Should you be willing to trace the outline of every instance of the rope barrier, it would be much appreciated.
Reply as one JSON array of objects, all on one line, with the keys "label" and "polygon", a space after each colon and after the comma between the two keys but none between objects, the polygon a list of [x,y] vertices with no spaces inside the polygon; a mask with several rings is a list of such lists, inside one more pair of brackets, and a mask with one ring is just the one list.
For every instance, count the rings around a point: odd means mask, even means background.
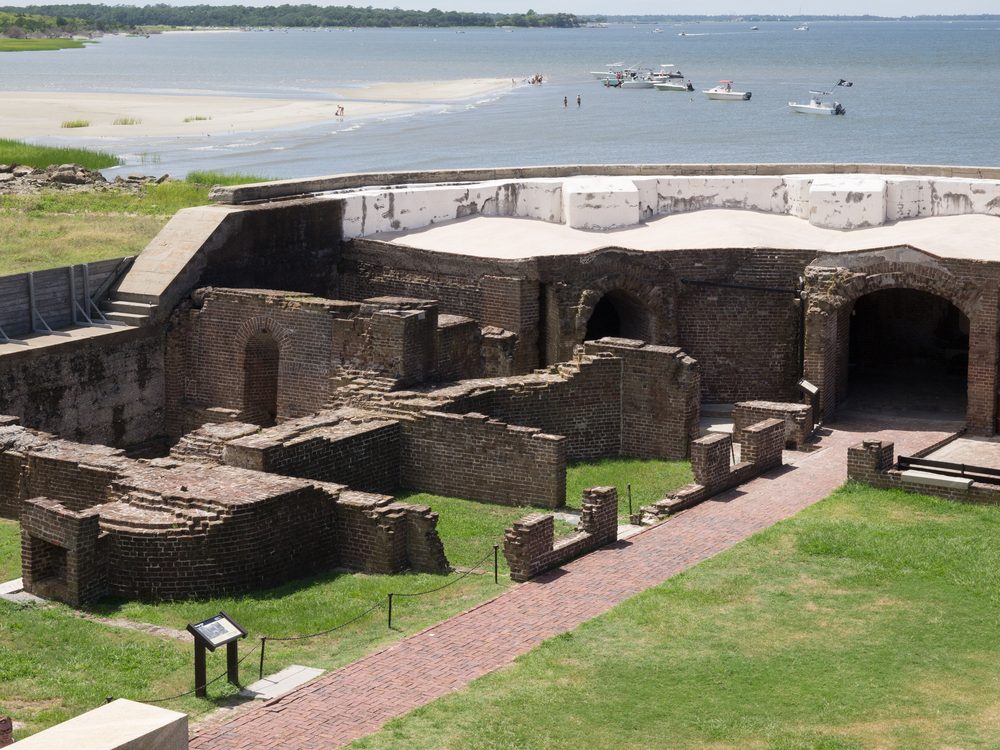
[{"label": "rope barrier", "polygon": [[394,592],[394,597],[415,597],[437,592],[454,584],[476,571],[488,558],[494,555],[494,551],[492,550],[474,565],[455,579],[435,588],[419,592],[405,593],[398,593]]}]

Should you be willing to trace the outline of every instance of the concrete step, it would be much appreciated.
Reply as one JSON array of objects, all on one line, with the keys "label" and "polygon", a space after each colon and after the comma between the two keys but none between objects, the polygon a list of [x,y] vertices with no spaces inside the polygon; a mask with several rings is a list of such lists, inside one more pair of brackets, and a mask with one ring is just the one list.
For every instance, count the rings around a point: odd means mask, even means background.
[{"label": "concrete step", "polygon": [[156,305],[149,303],[115,299],[110,299],[101,303],[100,308],[105,312],[119,312],[132,314],[149,316],[155,311]]},{"label": "concrete step", "polygon": [[142,325],[149,320],[149,315],[143,314],[138,314],[123,312],[109,312],[104,313],[107,320],[114,322],[122,323],[129,326],[138,327]]},{"label": "concrete step", "polygon": [[144,303],[155,305],[159,304],[159,296],[134,292],[120,291],[113,292],[113,297],[117,300]]}]

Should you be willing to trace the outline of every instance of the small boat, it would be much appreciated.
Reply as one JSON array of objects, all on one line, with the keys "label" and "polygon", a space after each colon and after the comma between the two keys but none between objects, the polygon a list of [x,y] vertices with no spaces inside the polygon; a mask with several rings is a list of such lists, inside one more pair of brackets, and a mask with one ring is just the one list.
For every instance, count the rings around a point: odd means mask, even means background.
[{"label": "small boat", "polygon": [[653,84],[655,89],[659,91],[682,92],[692,92],[695,90],[690,80],[686,83],[678,81],[660,81]]},{"label": "small boat", "polygon": [[793,28],[794,31],[809,31],[809,26],[805,23],[800,24],[800,25]]},{"label": "small boat", "polygon": [[846,110],[840,103],[827,98],[832,96],[831,92],[819,91],[810,91],[810,101],[807,103],[788,102],[788,106],[795,112],[810,114],[829,115],[842,115],[846,114]]},{"label": "small boat", "polygon": [[653,74],[651,70],[634,68],[625,68],[602,80],[606,87],[625,89],[648,89],[653,88],[654,84]]},{"label": "small boat", "polygon": [[759,27],[757,26],[754,26],[750,27],[751,32],[752,31],[756,31],[759,30]]},{"label": "small boat", "polygon": [[681,79],[684,77],[682,72],[678,70],[672,70],[675,66],[672,64],[660,64],[660,70],[652,73],[651,77],[655,83],[675,79]]},{"label": "small boat", "polygon": [[749,100],[751,97],[751,92],[743,92],[737,91],[732,88],[733,81],[729,80],[721,80],[717,86],[702,92],[710,99],[717,100]]},{"label": "small boat", "polygon": [[610,77],[615,77],[618,72],[625,69],[625,62],[607,63],[607,69],[602,71],[590,71],[591,75],[598,80],[603,80]]},{"label": "small boat", "polygon": [[657,34],[663,33],[663,30],[658,28],[655,28],[652,32],[652,33]]}]

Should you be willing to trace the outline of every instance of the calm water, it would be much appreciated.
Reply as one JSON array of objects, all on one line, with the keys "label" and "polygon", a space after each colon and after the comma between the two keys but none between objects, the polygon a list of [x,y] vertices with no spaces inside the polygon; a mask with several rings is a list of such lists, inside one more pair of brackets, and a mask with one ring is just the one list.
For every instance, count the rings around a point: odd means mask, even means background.
[{"label": "calm water", "polygon": [[[493,99],[432,106],[414,116],[338,123],[237,136],[94,140],[90,144],[125,155],[133,165],[145,160],[147,171],[180,174],[193,169],[242,170],[279,178],[359,170],[570,163],[744,161],[876,161],[1000,166],[1000,93],[1000,22],[827,22],[810,24],[810,32],[794,32],[788,23],[762,23],[755,33],[745,24],[713,23],[661,26],[663,33],[652,33],[652,26],[536,31],[385,29],[158,35],[150,38],[109,38],[85,50],[7,55],[0,57],[0,89],[174,92],[337,99],[337,92],[369,82],[488,77],[523,78],[538,71],[548,76],[544,86],[520,87]],[[607,90],[587,74],[615,59],[651,67],[673,62],[702,90],[721,78],[735,78],[737,88],[754,92],[750,103],[711,102],[699,94]],[[828,88],[841,77],[855,81],[854,88],[835,90],[849,113],[843,118],[791,114],[785,102],[805,97],[809,88]],[[576,94],[583,95],[583,108],[573,106]]]}]

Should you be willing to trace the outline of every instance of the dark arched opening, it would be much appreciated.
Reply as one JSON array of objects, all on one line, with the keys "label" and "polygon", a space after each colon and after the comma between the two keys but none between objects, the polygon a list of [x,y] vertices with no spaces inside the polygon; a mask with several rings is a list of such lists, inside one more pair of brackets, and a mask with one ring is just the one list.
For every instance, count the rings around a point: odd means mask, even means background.
[{"label": "dark arched opening", "polygon": [[262,426],[272,426],[276,423],[277,409],[279,359],[279,346],[274,337],[267,331],[254,334],[247,342],[245,352],[243,421]]},{"label": "dark arched opening", "polygon": [[637,299],[625,292],[613,291],[604,295],[595,306],[587,323],[585,340],[594,340],[606,337],[619,337],[649,341],[651,336],[649,316],[645,306]]},{"label": "dark arched opening", "polygon": [[882,410],[905,412],[932,412],[964,415],[967,398],[969,343],[969,320],[958,308],[946,299],[930,293],[909,289],[888,289],[874,292],[857,299],[851,314],[848,353],[848,402],[851,409]]}]

